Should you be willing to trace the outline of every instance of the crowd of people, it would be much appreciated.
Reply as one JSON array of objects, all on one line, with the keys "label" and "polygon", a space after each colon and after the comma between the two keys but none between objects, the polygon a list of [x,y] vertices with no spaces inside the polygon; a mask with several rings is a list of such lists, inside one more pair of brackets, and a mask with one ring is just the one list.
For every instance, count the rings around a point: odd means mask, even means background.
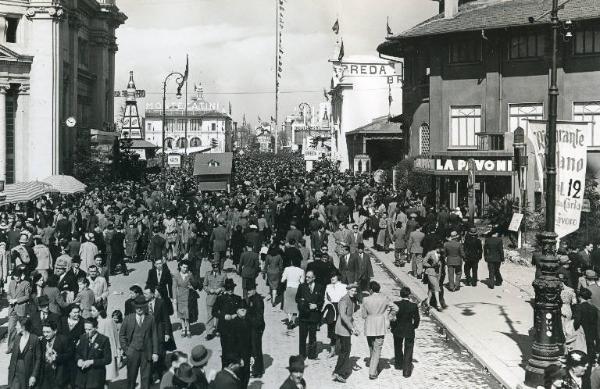
[{"label": "crowd of people", "polygon": [[[182,171],[147,176],[143,182],[119,181],[75,195],[48,195],[30,203],[6,205],[0,212],[0,280],[9,304],[7,351],[10,355],[9,388],[105,388],[119,376],[120,368],[127,367],[127,387],[134,389],[139,379],[142,389],[158,383],[161,388],[246,388],[251,378],[261,378],[265,370],[262,351],[265,303],[285,311],[287,331],[298,329],[298,354],[289,356],[289,375],[281,388],[305,388],[305,359],[318,359],[316,335],[321,326],[326,327],[330,357],[338,356],[332,379],[342,384],[359,365],[351,363],[351,338],[362,333],[353,320],[358,311],[365,322],[363,333],[369,346],[369,378],[377,380],[384,337],[390,329],[394,339],[394,367],[411,377],[415,330],[419,325],[419,307],[411,301],[411,290],[402,288],[398,302],[385,297],[374,278],[371,256],[364,244],[370,240],[374,250],[393,251],[396,266],[410,266],[411,274],[428,286],[430,298],[425,304],[439,310],[445,309],[444,288],[453,293],[478,283],[478,263],[484,258],[488,268],[490,289],[503,283],[500,267],[505,258],[500,228],[493,228],[483,241],[476,227],[464,221],[461,209],[435,211],[420,194],[396,190],[374,183],[369,176],[352,176],[327,163],[317,163],[313,172],[304,171],[303,161],[292,155],[253,154],[235,157],[231,192],[190,192],[194,179]],[[563,316],[574,315],[573,326],[564,321],[567,352],[585,352],[588,359],[594,360],[598,343],[597,331],[590,306],[600,294],[593,266],[586,267],[563,265]],[[175,342],[172,318],[177,317],[181,338],[192,338],[192,326],[204,311],[207,340],[219,337],[222,370],[212,375],[204,370],[214,351],[199,343],[187,354],[180,351]],[[111,277],[128,277],[128,262],[151,262],[144,285],[132,285],[123,308],[110,305]],[[256,291],[261,277],[270,291],[264,297]],[[241,277],[241,295],[235,294],[236,284],[231,272]],[[205,293],[204,306],[199,308],[199,293]]]}]

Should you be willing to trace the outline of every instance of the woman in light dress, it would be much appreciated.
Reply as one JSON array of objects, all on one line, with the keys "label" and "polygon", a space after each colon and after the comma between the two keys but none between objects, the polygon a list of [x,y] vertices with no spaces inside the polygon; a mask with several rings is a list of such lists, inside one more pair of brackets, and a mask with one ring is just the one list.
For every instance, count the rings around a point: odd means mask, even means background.
[{"label": "woman in light dress", "polygon": [[91,306],[91,316],[97,320],[98,324],[98,333],[99,333],[105,336],[109,339],[112,356],[110,364],[106,366],[106,380],[105,389],[109,387],[110,382],[117,379],[119,375],[119,354],[120,346],[118,330],[112,317],[108,318],[104,306],[101,302],[97,302]]},{"label": "woman in light dress", "polygon": [[283,307],[284,311],[288,316],[288,321],[287,325],[288,329],[292,329],[294,326],[295,320],[298,314],[298,310],[295,298],[298,287],[304,280],[304,272],[300,266],[299,262],[296,258],[292,264],[284,269],[281,281],[283,282],[287,282],[286,289],[284,295],[284,305]]},{"label": "woman in light dress", "polygon": [[184,260],[179,263],[179,271],[173,275],[173,295],[175,299],[175,307],[178,317],[181,321],[183,337],[191,337],[190,328],[190,323],[196,322],[198,318],[198,305],[197,301],[198,295],[195,290],[199,285],[196,278],[190,271],[190,264],[188,260]]}]

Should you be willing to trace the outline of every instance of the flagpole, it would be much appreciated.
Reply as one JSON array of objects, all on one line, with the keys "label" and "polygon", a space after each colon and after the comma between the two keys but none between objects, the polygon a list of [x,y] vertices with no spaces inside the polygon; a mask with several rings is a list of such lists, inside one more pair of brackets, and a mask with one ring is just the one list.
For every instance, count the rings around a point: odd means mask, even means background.
[{"label": "flagpole", "polygon": [[[185,95],[185,99],[184,118],[185,116],[184,123],[184,139],[185,137],[184,146],[184,155],[185,153],[184,161],[187,161],[188,149],[188,110],[188,89],[189,67],[189,59],[186,53],[186,62]],[[185,168],[185,162],[184,165]]]},{"label": "flagpole", "polygon": [[280,15],[279,6],[279,0],[275,0],[276,22],[276,32],[275,39],[276,43],[275,48],[275,86],[275,121],[274,125],[275,129],[275,142],[274,153],[277,154],[278,144],[278,127],[279,91],[279,83],[278,79],[279,75],[279,27],[279,13]]}]

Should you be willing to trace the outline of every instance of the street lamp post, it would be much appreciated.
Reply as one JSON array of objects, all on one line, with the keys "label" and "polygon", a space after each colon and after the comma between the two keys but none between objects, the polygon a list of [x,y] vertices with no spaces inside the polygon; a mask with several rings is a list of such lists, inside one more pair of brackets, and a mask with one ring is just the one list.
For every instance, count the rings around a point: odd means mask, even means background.
[{"label": "street lamp post", "polygon": [[558,37],[560,25],[558,17],[558,0],[553,0],[550,14],[552,30],[552,50],[550,80],[548,95],[549,106],[547,131],[546,136],[546,220],[545,231],[537,235],[541,253],[537,253],[535,258],[537,267],[541,270],[541,275],[537,276],[533,283],[535,294],[534,317],[534,326],[535,336],[530,359],[526,368],[525,384],[532,387],[543,385],[545,368],[549,365],[557,363],[562,351],[562,328],[560,306],[560,296],[561,284],[557,276],[558,262],[556,255],[555,210],[556,190],[556,133],[558,88],[557,83],[557,59]]},{"label": "street lamp post", "polygon": [[166,128],[166,87],[168,79],[173,76],[176,76],[176,83],[178,84],[176,97],[181,99],[181,89],[185,80],[184,75],[178,72],[173,71],[164,79],[163,86],[163,94],[162,117],[162,163],[163,173],[166,166],[166,148],[165,146],[166,136],[165,132]]}]

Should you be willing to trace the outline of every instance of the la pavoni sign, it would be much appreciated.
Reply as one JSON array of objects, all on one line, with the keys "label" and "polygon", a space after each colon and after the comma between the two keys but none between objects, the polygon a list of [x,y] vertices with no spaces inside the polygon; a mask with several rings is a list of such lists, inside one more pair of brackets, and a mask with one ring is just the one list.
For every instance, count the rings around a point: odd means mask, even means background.
[{"label": "la pavoni sign", "polygon": [[[433,158],[417,158],[414,163],[414,167],[420,170],[450,172],[467,172],[468,168],[468,159]],[[504,173],[508,173],[513,171],[513,166],[512,159],[479,159],[473,158],[476,173],[477,172],[487,172],[491,173],[495,172]]]}]

